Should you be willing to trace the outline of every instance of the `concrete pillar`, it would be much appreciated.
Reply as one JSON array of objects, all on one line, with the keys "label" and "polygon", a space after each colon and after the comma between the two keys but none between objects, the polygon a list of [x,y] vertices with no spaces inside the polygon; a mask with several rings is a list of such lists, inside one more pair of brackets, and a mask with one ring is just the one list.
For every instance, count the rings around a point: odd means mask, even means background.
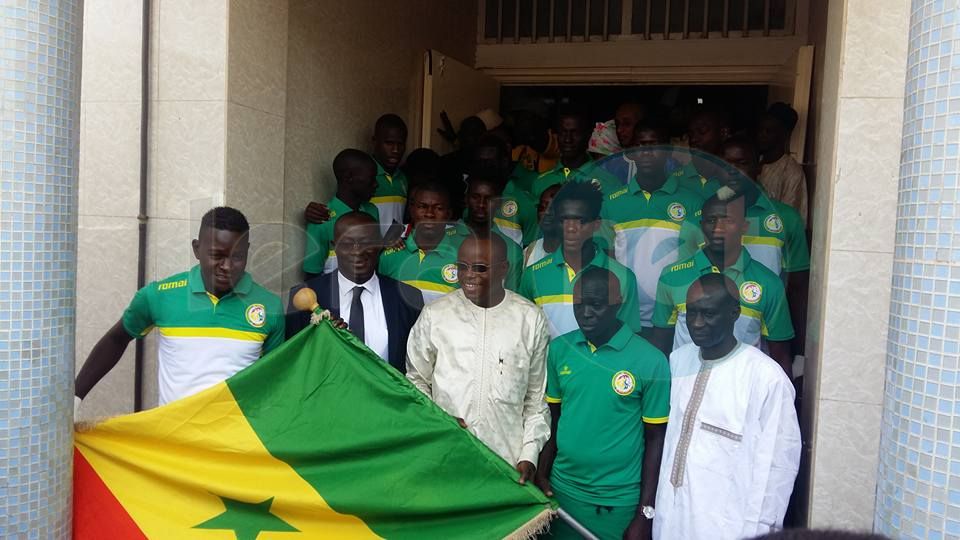
[{"label": "concrete pillar", "polygon": [[875,525],[878,531],[900,538],[955,538],[960,536],[960,401],[960,267],[960,193],[957,182],[960,165],[960,46],[960,5],[940,0],[912,1],[904,107],[903,132],[886,371]]},{"label": "concrete pillar", "polygon": [[77,164],[82,0],[52,0],[37,2],[0,1],[0,119],[2,126],[0,148],[0,538],[69,538],[71,529],[72,431],[72,384],[74,353],[76,251]]}]

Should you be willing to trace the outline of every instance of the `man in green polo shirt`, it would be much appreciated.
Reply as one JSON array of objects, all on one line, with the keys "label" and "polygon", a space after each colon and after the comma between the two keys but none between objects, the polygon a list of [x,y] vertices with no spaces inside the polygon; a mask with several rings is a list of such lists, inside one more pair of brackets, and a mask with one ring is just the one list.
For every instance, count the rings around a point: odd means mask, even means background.
[{"label": "man in green polo shirt", "polygon": [[[549,496],[553,496],[572,517],[599,538],[650,538],[666,424],[670,414],[670,370],[664,355],[644,339],[636,335],[617,318],[620,300],[616,276],[607,269],[592,267],[578,278],[574,291],[574,309],[580,329],[554,339],[548,348],[546,398],[552,417],[552,435],[541,453],[535,483]],[[567,524],[557,521],[551,531],[553,538],[580,538]]]},{"label": "man in green polo shirt", "polygon": [[[734,194],[741,194],[746,198],[748,228],[742,242],[753,258],[781,277],[785,282],[792,320],[798,332],[795,347],[798,353],[802,352],[806,322],[806,311],[810,260],[807,240],[802,219],[797,211],[788,205],[769,198],[757,181],[761,169],[757,147],[750,139],[737,136],[724,141],[720,152],[728,167],[728,172],[721,178],[725,188],[725,196],[730,197]],[[689,257],[704,240],[697,222],[698,216],[681,230],[681,257]]]},{"label": "man in green polo shirt", "polygon": [[559,226],[562,236],[561,247],[537,262],[525,268],[521,281],[520,294],[542,307],[548,319],[552,338],[577,329],[577,325],[573,311],[573,285],[576,278],[582,271],[592,267],[607,268],[617,277],[623,299],[619,317],[632,331],[639,332],[642,328],[638,303],[636,279],[633,272],[609,256],[598,246],[593,237],[600,227],[600,217],[603,198],[598,187],[590,183],[569,183],[560,189],[552,204],[555,222]]},{"label": "man in green polo shirt", "polygon": [[379,268],[382,274],[421,290],[425,306],[440,297],[459,288],[456,263],[458,248],[465,238],[463,229],[451,227],[452,219],[450,196],[445,186],[436,182],[425,182],[414,189],[409,205],[409,211],[414,231],[405,240],[402,246],[386,250],[381,257]]},{"label": "man in green polo shirt", "polygon": [[470,176],[481,176],[499,181],[504,186],[493,216],[494,226],[509,240],[522,248],[535,240],[539,234],[536,205],[530,195],[519,187],[517,178],[511,174],[510,154],[507,144],[499,137],[489,134],[480,137],[474,149],[470,167]]},{"label": "man in green polo shirt", "polygon": [[714,194],[721,185],[716,178],[719,173],[721,160],[719,159],[721,146],[725,139],[730,136],[729,120],[725,111],[711,108],[703,108],[693,114],[688,125],[688,140],[690,148],[690,161],[677,171],[681,184],[689,189],[700,192],[705,199]]},{"label": "man in green polo shirt", "polygon": [[471,176],[467,181],[467,189],[465,201],[466,211],[464,220],[456,225],[464,237],[472,234],[482,239],[487,238],[492,234],[498,236],[504,240],[506,247],[506,257],[509,264],[504,283],[505,288],[515,292],[519,290],[520,280],[523,267],[523,251],[518,244],[512,241],[502,230],[493,227],[496,208],[502,207],[502,185],[498,180],[483,176]]},{"label": "man in green polo shirt", "polygon": [[617,179],[601,168],[596,167],[587,150],[592,127],[584,114],[578,111],[565,111],[559,115],[556,127],[560,157],[559,161],[553,169],[542,174],[534,181],[531,193],[534,200],[539,200],[541,194],[548,187],[555,184],[564,184],[571,181],[580,182],[592,182],[598,185],[604,194],[614,191],[622,185]]},{"label": "man in green polo shirt", "polygon": [[320,274],[337,270],[336,256],[333,245],[335,224],[339,216],[351,211],[362,211],[376,218],[380,217],[377,208],[371,204],[370,200],[377,188],[376,165],[373,159],[364,152],[354,149],[346,149],[337,154],[332,165],[337,182],[337,191],[335,196],[328,204],[329,220],[320,224],[308,222],[306,232],[306,250],[302,266],[307,280]]},{"label": "man in green polo shirt", "polygon": [[741,197],[728,201],[722,201],[715,195],[704,203],[700,225],[706,240],[704,247],[691,257],[667,268],[661,274],[657,290],[657,301],[653,316],[654,331],[651,342],[667,355],[673,350],[692,342],[686,323],[686,304],[687,290],[700,276],[712,273],[722,273],[734,281],[739,290],[741,310],[733,332],[739,341],[763,349],[790,374],[792,368],[790,340],[795,336],[783,283],[778,276],[751,257],[741,242],[747,227],[745,212],[745,199]]},{"label": "man in green polo shirt", "polygon": [[640,146],[630,150],[636,173],[627,186],[609,195],[604,202],[602,215],[606,226],[613,231],[604,231],[604,237],[612,234],[615,257],[619,262],[632,270],[637,279],[637,294],[642,325],[650,329],[656,296],[657,279],[663,268],[677,261],[681,226],[689,217],[699,212],[703,199],[700,193],[684,187],[677,175],[665,173],[666,163],[670,156],[670,146]]},{"label": "man in green polo shirt", "polygon": [[[394,114],[385,114],[378,119],[375,125],[372,140],[373,149],[372,156],[376,165],[377,188],[370,201],[378,210],[378,214],[370,214],[379,218],[382,234],[387,235],[391,225],[402,225],[407,202],[408,180],[399,165],[406,149],[407,127],[401,118]],[[305,221],[309,224],[321,224],[333,218],[330,207],[318,202],[309,202],[304,213]]]},{"label": "man in green polo shirt", "polygon": [[160,406],[220,383],[281,344],[284,336],[284,311],[280,299],[256,283],[245,270],[249,245],[249,226],[243,214],[233,208],[219,207],[209,211],[202,217],[198,237],[191,245],[199,264],[188,271],[151,283],[138,291],[120,320],[96,344],[76,378],[75,410],[90,391],[117,363],[131,340],[143,338],[155,327],[158,331],[158,385]]}]

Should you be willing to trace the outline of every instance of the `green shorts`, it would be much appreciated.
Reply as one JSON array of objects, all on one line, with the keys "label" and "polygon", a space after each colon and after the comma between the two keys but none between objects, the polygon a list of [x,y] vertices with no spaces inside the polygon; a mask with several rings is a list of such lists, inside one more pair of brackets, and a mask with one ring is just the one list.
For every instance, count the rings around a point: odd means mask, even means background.
[{"label": "green shorts", "polygon": [[[576,521],[602,540],[619,540],[633,519],[636,513],[636,506],[601,506],[577,501],[554,489],[554,496],[560,507],[573,517]],[[551,523],[550,533],[542,537],[560,540],[580,540],[582,537],[562,519],[558,518]]]}]

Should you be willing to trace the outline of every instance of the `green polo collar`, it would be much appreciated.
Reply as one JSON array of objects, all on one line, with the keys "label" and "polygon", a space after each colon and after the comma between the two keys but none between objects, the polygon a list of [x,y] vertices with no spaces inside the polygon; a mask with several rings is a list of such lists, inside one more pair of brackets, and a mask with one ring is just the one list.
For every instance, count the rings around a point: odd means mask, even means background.
[{"label": "green polo collar", "polygon": [[[722,273],[719,268],[715,267],[706,255],[702,248],[694,256],[694,261],[698,272],[702,275],[710,273]],[[746,267],[750,264],[752,260],[747,250],[741,246],[741,250],[736,262],[731,266],[727,267],[724,271],[731,270],[735,272],[737,277],[744,274]]]},{"label": "green polo collar", "polygon": [[[621,322],[621,327],[611,338],[607,343],[597,348],[597,350],[608,347],[621,352],[627,345],[634,334],[627,326]],[[574,336],[574,341],[583,344],[586,348],[591,345],[582,331],[578,330]]]},{"label": "green polo collar", "polygon": [[[595,254],[592,260],[587,264],[583,266],[578,274],[583,272],[583,270],[591,266],[594,266],[602,268],[609,268],[609,258],[603,249],[602,249],[594,243],[595,250]],[[563,246],[561,245],[552,255],[554,258],[554,264],[562,267],[567,265],[564,257]]]},{"label": "green polo collar", "polygon": [[[195,265],[190,271],[188,278],[188,284],[192,293],[203,294],[207,294],[201,273],[199,265]],[[236,293],[240,295],[245,295],[249,293],[252,287],[252,279],[248,273],[244,271],[243,275],[231,291],[231,293]]]},{"label": "green polo collar", "polygon": [[[458,248],[454,242],[454,238],[462,234],[460,228],[456,225],[446,230],[443,238],[433,251],[423,251],[425,257],[432,253],[450,251],[456,253]],[[412,231],[405,240],[404,249],[410,253],[416,253],[421,251],[415,240],[415,231]]]},{"label": "green polo collar", "polygon": [[[656,191],[671,194],[675,193],[679,186],[679,178],[671,173],[667,178],[666,182]],[[635,195],[640,194],[645,191],[640,186],[637,181],[635,176],[633,180],[630,183],[629,188],[631,193]]]}]

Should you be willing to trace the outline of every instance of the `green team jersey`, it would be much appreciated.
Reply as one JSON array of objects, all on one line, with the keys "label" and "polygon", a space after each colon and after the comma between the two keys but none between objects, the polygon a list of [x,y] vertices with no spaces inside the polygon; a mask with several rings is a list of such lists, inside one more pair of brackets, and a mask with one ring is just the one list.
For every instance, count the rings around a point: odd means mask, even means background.
[{"label": "green team jersey", "polygon": [[583,271],[591,267],[607,268],[618,278],[623,301],[617,316],[633,331],[639,332],[642,328],[636,292],[636,277],[628,268],[612,259],[598,246],[594,258],[582,268],[580,272],[576,272],[565,262],[562,246],[554,252],[535,263],[524,268],[519,293],[541,307],[547,315],[551,337],[556,337],[579,329],[573,310],[573,287],[576,280]]},{"label": "green team jersey", "polygon": [[539,228],[537,212],[537,205],[533,200],[530,195],[517,186],[516,182],[512,177],[504,189],[500,203],[495,213],[494,222],[496,226],[504,236],[522,248],[531,243],[539,236]]},{"label": "green team jersey", "polygon": [[[735,264],[724,269],[722,273],[735,282],[740,293],[741,314],[735,324],[734,333],[739,341],[760,348],[762,337],[769,341],[786,341],[795,337],[782,279],[770,270],[752,258],[746,249],[742,249]],[[653,325],[662,328],[675,328],[673,350],[692,342],[686,323],[686,297],[688,289],[700,276],[712,273],[720,273],[719,269],[711,263],[704,251],[700,250],[690,258],[664,269],[660,277],[657,292],[657,301],[653,316]]]},{"label": "green team jersey", "polygon": [[526,168],[522,163],[518,162],[514,167],[511,175],[511,179],[515,184],[518,189],[524,192],[528,195],[532,193],[533,184],[540,173],[536,170]]},{"label": "green team jersey", "polygon": [[599,186],[604,195],[623,187],[622,182],[602,168],[597,166],[592,159],[579,168],[573,169],[566,167],[560,162],[552,169],[542,174],[534,181],[531,193],[534,200],[539,201],[541,194],[550,186],[556,184],[564,184],[570,181],[583,182],[592,182]]},{"label": "green team jersey", "polygon": [[607,344],[595,348],[579,330],[558,337],[550,343],[548,352],[546,402],[562,404],[556,436],[558,450],[550,479],[555,489],[576,500],[600,506],[636,506],[640,499],[644,441],[644,424],[663,424],[668,421],[670,409],[670,370],[665,356],[648,342],[623,325]]},{"label": "green team jersey", "polygon": [[457,227],[451,227],[446,230],[444,237],[435,249],[425,252],[417,246],[414,232],[405,239],[403,246],[386,250],[381,256],[378,270],[385,275],[414,287],[422,292],[425,305],[440,297],[459,288],[456,264],[459,247],[465,237],[462,230]]},{"label": "green team jersey", "polygon": [[661,188],[651,193],[643,190],[635,180],[607,197],[601,210],[604,226],[602,234],[606,237],[613,236],[614,254],[619,262],[632,270],[637,279],[637,296],[643,326],[650,326],[656,298],[657,280],[662,270],[680,258],[681,225],[701,209],[703,199],[700,193],[685,188],[681,185],[679,175],[670,174]]},{"label": "green team jersey", "polygon": [[398,167],[392,174],[387,172],[378,161],[374,158],[377,165],[377,177],[378,187],[370,202],[376,206],[379,212],[379,220],[381,224],[382,233],[386,233],[387,229],[394,223],[403,224],[407,198],[408,182],[404,173]]},{"label": "green team jersey", "polygon": [[674,173],[679,179],[682,186],[693,191],[699,192],[705,200],[714,195],[721,186],[720,182],[714,179],[704,177],[697,169],[692,161],[687,163]]},{"label": "green team jersey", "polygon": [[[334,226],[341,215],[354,211],[348,205],[335,196],[327,205],[330,216],[326,222],[320,224],[308,223],[306,230],[306,249],[303,264],[304,272],[314,274],[328,273],[337,269],[337,262],[334,247]],[[360,204],[359,210],[366,213],[379,220],[379,215],[377,207],[368,202]]]},{"label": "green team jersey", "polygon": [[[789,205],[770,199],[762,190],[756,203],[747,209],[748,230],[743,239],[743,244],[753,258],[781,277],[785,273],[809,270],[810,262],[808,246],[803,222],[797,211]],[[698,212],[681,229],[681,256],[685,259],[693,255],[705,242],[700,223],[702,213]]]},{"label": "green team jersey", "polygon": [[191,394],[223,381],[284,342],[284,309],[279,297],[257,284],[247,272],[243,274],[231,292],[219,298],[206,291],[198,264],[190,270],[149,284],[138,291],[123,314],[122,323],[126,333],[135,338],[142,338],[155,328],[158,332],[158,383],[160,405]]}]

